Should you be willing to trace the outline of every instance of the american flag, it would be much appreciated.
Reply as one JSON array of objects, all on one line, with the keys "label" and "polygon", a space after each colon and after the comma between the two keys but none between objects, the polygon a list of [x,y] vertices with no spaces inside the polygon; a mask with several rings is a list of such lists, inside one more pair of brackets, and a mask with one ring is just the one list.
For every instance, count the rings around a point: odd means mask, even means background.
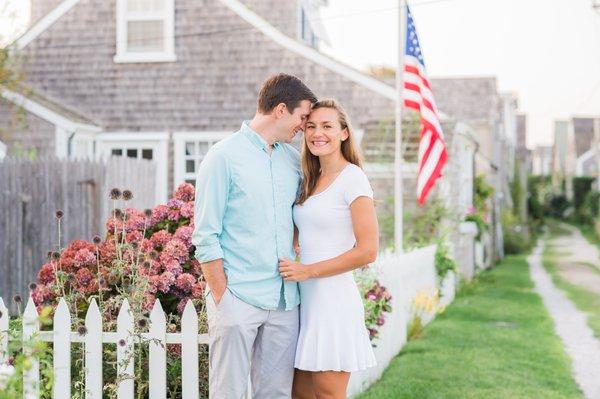
[{"label": "american flag", "polygon": [[427,76],[422,53],[410,8],[406,5],[407,15],[407,26],[405,52],[404,79],[404,105],[419,112],[421,120],[421,127],[418,158],[417,196],[419,204],[423,204],[436,181],[442,174],[443,168],[447,160],[447,153],[442,128],[439,120],[438,113],[433,94]]}]

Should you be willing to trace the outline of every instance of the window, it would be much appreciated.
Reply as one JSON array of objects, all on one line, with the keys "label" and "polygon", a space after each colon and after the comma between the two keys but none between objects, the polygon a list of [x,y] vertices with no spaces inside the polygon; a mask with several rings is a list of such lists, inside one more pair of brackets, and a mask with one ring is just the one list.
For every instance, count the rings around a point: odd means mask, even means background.
[{"label": "window", "polygon": [[329,38],[324,26],[321,21],[321,17],[320,10],[329,4],[327,0],[300,0],[298,8],[298,36],[300,40],[314,48],[318,48],[319,42],[330,44]]},{"label": "window", "polygon": [[108,132],[97,135],[97,153],[100,157],[111,156],[116,156],[127,157],[135,159],[152,161],[156,164],[155,189],[155,203],[167,202],[168,196],[168,148],[169,134],[166,132],[134,132]]},{"label": "window", "polygon": [[301,40],[309,45],[314,48],[318,47],[317,46],[317,38],[314,33],[309,22],[307,14],[305,8],[301,6],[299,12],[300,10],[299,21],[299,36]]},{"label": "window", "polygon": [[131,158],[138,159],[142,159],[153,160],[153,149],[135,146],[133,147],[130,145],[124,146],[116,143],[111,146],[111,155],[116,156],[125,156]]},{"label": "window", "polygon": [[184,182],[195,184],[196,176],[199,166],[212,145],[224,138],[229,133],[221,132],[203,132],[187,133],[176,133],[173,135],[175,156],[174,157],[174,179],[175,187]]},{"label": "window", "polygon": [[174,52],[174,0],[117,0],[117,52],[114,58],[115,62],[171,62],[176,60]]}]

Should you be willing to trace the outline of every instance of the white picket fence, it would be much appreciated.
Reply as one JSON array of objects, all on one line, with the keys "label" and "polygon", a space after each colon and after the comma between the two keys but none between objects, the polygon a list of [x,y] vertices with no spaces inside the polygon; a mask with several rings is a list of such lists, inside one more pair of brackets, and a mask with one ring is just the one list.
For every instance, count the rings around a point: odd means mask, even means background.
[{"label": "white picket fence", "polygon": [[[187,303],[182,316],[180,333],[166,333],[166,318],[159,301],[156,301],[150,315],[149,333],[134,334],[134,318],[128,302],[124,301],[118,315],[116,332],[103,332],[101,315],[96,301],[92,300],[85,318],[86,334],[71,331],[71,316],[65,299],[60,300],[54,316],[54,331],[39,331],[38,314],[33,301],[30,297],[23,313],[23,342],[29,341],[33,337],[41,341],[53,343],[54,399],[71,399],[71,343],[81,343],[85,344],[85,377],[86,399],[102,399],[103,378],[102,365],[103,344],[110,343],[117,344],[117,368],[118,384],[117,399],[134,399],[134,368],[135,356],[131,356],[135,343],[147,343],[149,347],[149,399],[167,399],[167,371],[166,344],[181,344],[182,376],[182,399],[199,399],[199,344],[208,344],[208,334],[198,334],[198,316],[195,308],[191,301]],[[9,321],[8,310],[0,297],[0,364],[5,363],[8,357]],[[39,364],[33,358],[32,367],[24,376],[24,399],[35,399],[39,398]]]},{"label": "white picket fence", "polygon": [[[117,399],[134,399],[134,393],[134,370],[134,356],[129,356],[135,343],[148,343],[149,349],[149,399],[166,399],[167,385],[166,377],[167,361],[165,344],[180,344],[182,355],[182,399],[199,399],[199,344],[208,344],[208,334],[198,334],[198,314],[192,303],[188,301],[182,316],[180,333],[166,333],[166,318],[159,301],[156,301],[150,315],[149,333],[134,334],[134,318],[128,302],[124,301],[118,315],[116,332],[104,332],[100,312],[96,302],[92,300],[85,319],[86,334],[82,335],[71,330],[71,317],[66,303],[62,298],[54,314],[54,331],[39,331],[37,310],[30,297],[23,315],[23,341],[35,336],[43,342],[53,342],[54,399],[71,399],[71,343],[85,343],[85,379],[86,399],[101,399],[103,386],[102,361],[103,344],[117,344],[117,364],[118,384]],[[441,288],[441,304],[448,305],[454,298],[457,276],[451,272],[440,282],[435,269],[435,246],[430,246],[399,255],[382,253],[374,266],[377,270],[381,284],[387,287],[392,296],[392,312],[386,316],[386,321],[376,342],[375,355],[378,363],[376,367],[352,374],[347,394],[352,397],[362,392],[380,377],[385,369],[406,343],[407,337],[407,326],[411,319],[411,304],[417,292]],[[8,342],[8,311],[0,297],[0,364],[6,362]],[[38,399],[39,385],[39,365],[35,363],[24,378],[25,399]],[[250,385],[245,399],[251,399]],[[422,321],[427,324],[435,314]]]}]

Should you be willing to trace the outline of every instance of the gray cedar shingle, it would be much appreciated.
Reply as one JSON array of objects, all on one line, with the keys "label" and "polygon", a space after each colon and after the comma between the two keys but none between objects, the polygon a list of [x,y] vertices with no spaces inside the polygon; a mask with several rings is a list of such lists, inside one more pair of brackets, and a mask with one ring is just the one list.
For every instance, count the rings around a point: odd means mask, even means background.
[{"label": "gray cedar shingle", "polygon": [[[115,64],[112,59],[115,53],[115,1],[82,0],[79,4],[25,49],[30,59],[28,66],[28,83],[43,95],[60,99],[65,106],[96,121],[108,130],[151,131],[232,130],[237,129],[241,120],[252,116],[255,108],[255,97],[261,82],[271,74],[282,71],[298,75],[320,96],[332,96],[338,98],[347,108],[356,126],[393,114],[393,102],[281,47],[253,28],[216,0],[192,1],[176,1],[176,53],[179,61],[172,63],[134,64]],[[282,2],[272,3],[264,9],[277,9]]]}]

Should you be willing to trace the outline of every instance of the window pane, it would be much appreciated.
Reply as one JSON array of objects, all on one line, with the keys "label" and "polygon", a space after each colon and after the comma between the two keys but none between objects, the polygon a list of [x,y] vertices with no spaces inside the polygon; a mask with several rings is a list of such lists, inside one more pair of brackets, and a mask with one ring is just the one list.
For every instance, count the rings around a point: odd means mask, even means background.
[{"label": "window pane", "polygon": [[127,0],[127,12],[159,12],[164,10],[164,6],[165,0]]},{"label": "window pane", "polygon": [[186,179],[185,182],[187,183],[191,183],[189,184],[195,185],[195,179]]},{"label": "window pane", "polygon": [[137,158],[138,156],[138,150],[136,149],[127,149],[127,157],[133,158]]},{"label": "window pane", "polygon": [[195,161],[193,160],[186,160],[186,173],[194,173],[195,171]]},{"label": "window pane", "polygon": [[122,149],[112,149],[111,154],[117,156],[122,156],[123,152],[122,153]]},{"label": "window pane", "polygon": [[151,149],[142,149],[142,158],[145,159],[152,160],[153,158],[153,150]]},{"label": "window pane", "polygon": [[128,21],[127,26],[128,37],[127,38],[127,47],[128,51],[136,52],[151,51],[164,51],[164,46],[163,21]]},{"label": "window pane", "polygon": [[185,146],[186,155],[195,155],[196,153],[195,147],[195,143],[193,142],[187,142],[186,141]]},{"label": "window pane", "polygon": [[203,142],[199,142],[199,154],[204,155],[207,153],[210,147],[213,143]]}]

